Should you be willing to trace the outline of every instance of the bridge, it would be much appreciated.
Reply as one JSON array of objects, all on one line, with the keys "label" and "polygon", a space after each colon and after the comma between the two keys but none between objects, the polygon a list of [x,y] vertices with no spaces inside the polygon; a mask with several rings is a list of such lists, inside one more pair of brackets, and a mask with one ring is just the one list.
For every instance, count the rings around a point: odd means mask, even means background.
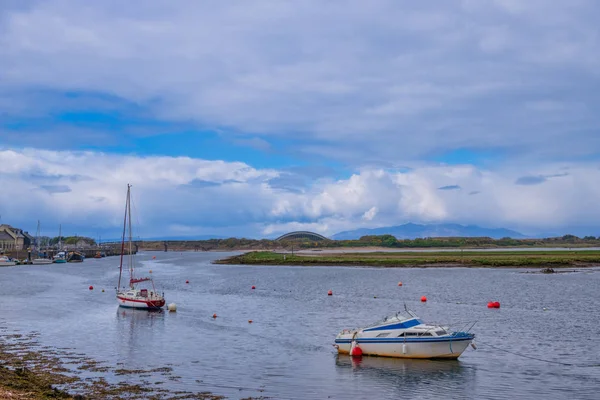
[{"label": "bridge", "polygon": [[283,235],[274,240],[278,241],[293,240],[307,240],[316,241],[331,240],[317,233],[306,231],[295,231]]}]

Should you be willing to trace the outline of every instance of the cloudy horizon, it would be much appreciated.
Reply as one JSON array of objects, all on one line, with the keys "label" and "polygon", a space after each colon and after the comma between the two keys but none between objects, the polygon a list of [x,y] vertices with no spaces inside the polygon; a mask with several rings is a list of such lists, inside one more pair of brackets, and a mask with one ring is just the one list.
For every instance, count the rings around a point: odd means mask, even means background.
[{"label": "cloudy horizon", "polygon": [[268,1],[214,3],[206,1],[99,2],[87,4],[68,0],[8,1],[0,3],[0,221],[33,232],[39,219],[43,235],[56,236],[61,223],[64,235],[119,237],[127,182],[133,185],[136,232],[142,237],[217,235],[221,236],[272,237],[294,230],[309,230],[329,236],[345,230],[417,223],[453,223],[512,229],[528,235],[551,233],[600,236],[597,222],[600,217],[600,115],[600,29],[595,21],[600,5],[591,0],[562,1],[466,0],[418,4],[410,1],[349,1],[285,3]]}]

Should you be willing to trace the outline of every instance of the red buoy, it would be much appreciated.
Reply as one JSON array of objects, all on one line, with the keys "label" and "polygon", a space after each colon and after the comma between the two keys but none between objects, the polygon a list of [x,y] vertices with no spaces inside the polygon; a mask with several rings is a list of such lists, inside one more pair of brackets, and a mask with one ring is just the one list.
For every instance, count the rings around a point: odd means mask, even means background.
[{"label": "red buoy", "polygon": [[351,356],[358,357],[358,356],[362,356],[362,349],[357,345],[353,347],[352,346],[351,352]]},{"label": "red buoy", "polygon": [[215,312],[212,317],[215,319],[216,317],[217,319],[217,315]]},{"label": "red buoy", "polygon": [[500,308],[500,304],[497,300],[495,303],[494,301],[494,308]]},{"label": "red buoy", "polygon": [[426,296],[422,296],[421,298],[421,302],[426,302],[427,301],[427,297]]},{"label": "red buoy", "polygon": [[252,323],[253,321],[252,320],[248,320],[248,323]]},{"label": "red buoy", "polygon": [[185,280],[187,281],[184,283],[189,284],[189,280]]},{"label": "red buoy", "polygon": [[254,290],[254,289],[257,287],[253,286],[250,288]]},{"label": "red buoy", "polygon": [[152,259],[156,259],[156,256],[153,256]]},{"label": "red buoy", "polygon": [[488,302],[487,304],[487,308],[494,308],[494,302]]},{"label": "red buoy", "polygon": [[89,290],[93,290],[93,286],[89,286]]},{"label": "red buoy", "polygon": [[399,281],[398,286],[403,286],[403,284],[404,283],[400,282]]},{"label": "red buoy", "polygon": [[329,290],[328,292],[328,296],[332,296],[332,290]]}]

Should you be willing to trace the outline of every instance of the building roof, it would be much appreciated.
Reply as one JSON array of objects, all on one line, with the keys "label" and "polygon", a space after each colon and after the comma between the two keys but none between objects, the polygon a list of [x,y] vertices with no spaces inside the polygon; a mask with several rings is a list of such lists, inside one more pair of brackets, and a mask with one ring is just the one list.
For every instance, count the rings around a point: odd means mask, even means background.
[{"label": "building roof", "polygon": [[14,237],[7,233],[7,232],[3,230],[1,231],[0,232],[0,240],[5,241],[14,241]]}]

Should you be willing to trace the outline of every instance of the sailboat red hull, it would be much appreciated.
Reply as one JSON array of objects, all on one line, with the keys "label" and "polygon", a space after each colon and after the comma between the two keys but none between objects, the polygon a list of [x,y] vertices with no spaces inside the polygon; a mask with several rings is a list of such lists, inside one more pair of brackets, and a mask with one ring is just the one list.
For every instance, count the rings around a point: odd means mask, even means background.
[{"label": "sailboat red hull", "polygon": [[146,300],[132,299],[122,296],[117,296],[117,301],[118,299],[119,306],[124,307],[134,308],[149,309],[156,309],[164,307],[165,303],[165,299],[155,300]]}]

